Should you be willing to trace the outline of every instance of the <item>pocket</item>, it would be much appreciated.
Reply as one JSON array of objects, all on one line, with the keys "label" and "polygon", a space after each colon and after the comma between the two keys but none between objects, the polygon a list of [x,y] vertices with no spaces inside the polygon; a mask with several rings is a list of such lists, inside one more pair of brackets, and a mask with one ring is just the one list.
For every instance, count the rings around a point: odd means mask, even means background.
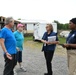
[{"label": "pocket", "polygon": [[[5,53],[4,56],[5,62],[9,61],[13,61],[9,59],[8,59]],[[12,55],[11,54],[11,56],[12,56]]]}]

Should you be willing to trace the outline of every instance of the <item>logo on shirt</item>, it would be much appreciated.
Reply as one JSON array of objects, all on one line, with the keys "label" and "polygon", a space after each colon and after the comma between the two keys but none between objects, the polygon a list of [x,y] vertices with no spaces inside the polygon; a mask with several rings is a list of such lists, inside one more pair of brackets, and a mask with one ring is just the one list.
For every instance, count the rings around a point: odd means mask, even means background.
[{"label": "logo on shirt", "polygon": [[74,34],[71,36],[74,37],[76,35]]}]

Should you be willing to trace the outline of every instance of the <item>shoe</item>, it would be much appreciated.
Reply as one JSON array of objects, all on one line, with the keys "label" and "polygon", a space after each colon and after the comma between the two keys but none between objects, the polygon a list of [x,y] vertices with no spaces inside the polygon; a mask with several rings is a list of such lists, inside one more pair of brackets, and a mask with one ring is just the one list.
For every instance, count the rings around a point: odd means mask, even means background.
[{"label": "shoe", "polygon": [[44,75],[51,75],[53,74],[44,73]]},{"label": "shoe", "polygon": [[25,72],[28,71],[23,67],[21,67],[19,68]]},{"label": "shoe", "polygon": [[14,69],[14,75],[17,75],[16,69]]}]

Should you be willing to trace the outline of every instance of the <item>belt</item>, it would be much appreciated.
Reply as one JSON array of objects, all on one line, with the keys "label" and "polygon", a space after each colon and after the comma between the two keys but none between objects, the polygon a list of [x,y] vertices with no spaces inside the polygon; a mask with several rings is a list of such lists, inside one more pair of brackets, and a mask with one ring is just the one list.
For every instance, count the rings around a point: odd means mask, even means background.
[{"label": "belt", "polygon": [[76,50],[76,48],[67,48],[67,50]]}]

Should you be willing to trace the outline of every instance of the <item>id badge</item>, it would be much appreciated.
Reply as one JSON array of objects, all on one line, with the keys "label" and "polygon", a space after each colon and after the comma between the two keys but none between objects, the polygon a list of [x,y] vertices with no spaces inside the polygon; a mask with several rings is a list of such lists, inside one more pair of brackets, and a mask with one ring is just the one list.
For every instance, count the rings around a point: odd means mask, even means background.
[{"label": "id badge", "polygon": [[46,43],[44,43],[44,46],[46,46]]}]

